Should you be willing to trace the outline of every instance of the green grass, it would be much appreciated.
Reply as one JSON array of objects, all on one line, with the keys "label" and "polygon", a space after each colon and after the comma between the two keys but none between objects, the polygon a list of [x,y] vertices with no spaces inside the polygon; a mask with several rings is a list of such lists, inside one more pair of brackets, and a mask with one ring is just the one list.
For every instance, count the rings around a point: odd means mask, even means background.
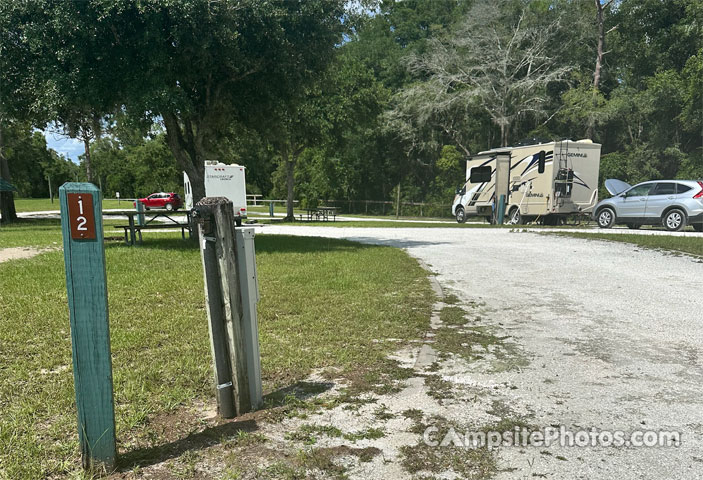
[{"label": "green grass", "polygon": [[[256,238],[260,290],[259,321],[264,393],[295,385],[316,369],[335,369],[337,376],[353,379],[385,368],[386,357],[398,343],[373,340],[391,338],[406,340],[422,338],[434,299],[424,270],[404,252],[388,247],[362,245],[341,240],[261,235]],[[142,247],[126,247],[119,241],[107,241],[106,248],[117,433],[120,454],[133,459],[159,455],[159,445],[175,440],[162,431],[163,423],[182,421],[175,413],[214,399],[200,255],[192,243],[180,241],[179,233],[146,237]],[[71,347],[62,252],[52,251],[30,259],[0,263],[0,430],[0,478],[36,478],[73,476],[80,470],[71,364]],[[11,242],[7,242],[3,229],[0,238],[6,243],[21,243],[21,237],[32,237],[24,242],[39,245],[61,240],[56,223],[37,221],[11,227]],[[177,439],[187,437],[190,430],[175,433]]]},{"label": "green grass", "polygon": [[[0,227],[0,248],[17,247],[53,247],[60,248],[62,245],[62,237],[59,219],[25,219],[21,218],[14,222]],[[114,226],[126,224],[126,220],[112,219],[106,216],[104,222],[105,236],[115,239],[118,237],[123,238],[123,230],[115,230]],[[155,232],[149,232],[149,237],[162,234]],[[172,237],[171,233],[167,234]]]},{"label": "green grass", "polygon": [[549,233],[551,234],[560,235],[583,239],[596,240],[601,240],[633,244],[643,248],[678,252],[703,257],[703,240],[699,237],[688,237],[668,235],[649,235],[627,234],[584,233],[575,232]]},{"label": "green grass", "polygon": [[[42,199],[38,198],[15,198],[15,207],[17,212],[56,211],[60,210],[60,206],[58,197],[55,197],[53,203],[51,202],[49,198]],[[103,199],[103,209],[115,209],[119,208],[128,209],[134,209],[132,201],[124,199],[118,202],[116,199]]]}]

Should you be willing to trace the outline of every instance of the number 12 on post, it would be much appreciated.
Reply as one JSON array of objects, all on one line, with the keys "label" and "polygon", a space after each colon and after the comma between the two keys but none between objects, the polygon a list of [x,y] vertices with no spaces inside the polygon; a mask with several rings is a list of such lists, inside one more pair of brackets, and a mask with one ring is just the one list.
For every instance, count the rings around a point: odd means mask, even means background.
[{"label": "number 12 on post", "polygon": [[94,215],[92,194],[86,193],[67,193],[67,199],[69,214],[69,221],[71,236],[72,240],[92,240],[96,238],[95,220]]}]

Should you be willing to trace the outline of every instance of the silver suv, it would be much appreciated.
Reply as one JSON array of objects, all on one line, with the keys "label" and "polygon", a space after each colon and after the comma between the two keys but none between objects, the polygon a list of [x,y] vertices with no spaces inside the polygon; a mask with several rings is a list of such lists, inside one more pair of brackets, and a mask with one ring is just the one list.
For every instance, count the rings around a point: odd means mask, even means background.
[{"label": "silver suv", "polygon": [[703,182],[699,181],[679,180],[665,180],[644,182],[633,186],[616,179],[610,179],[605,182],[606,189],[614,196],[598,203],[593,211],[593,217],[601,228],[609,228],[616,224],[625,224],[632,229],[636,229],[645,224],[656,225],[660,224],[670,231],[679,231],[684,229],[686,225],[692,225],[696,231],[703,231]]}]

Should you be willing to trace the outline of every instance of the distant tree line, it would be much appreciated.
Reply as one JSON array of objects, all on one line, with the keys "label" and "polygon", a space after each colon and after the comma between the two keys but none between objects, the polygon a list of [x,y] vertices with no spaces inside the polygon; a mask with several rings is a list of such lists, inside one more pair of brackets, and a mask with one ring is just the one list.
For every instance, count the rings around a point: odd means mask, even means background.
[{"label": "distant tree line", "polygon": [[[212,159],[246,165],[249,189],[267,196],[300,200],[305,205],[327,200],[394,200],[450,203],[455,186],[463,180],[463,159],[482,150],[532,139],[548,140],[590,138],[602,145],[601,178],[616,177],[630,182],[667,177],[700,178],[703,172],[703,4],[698,0],[451,0],[258,2],[254,1],[99,2],[36,1],[0,5],[0,124],[13,178],[22,195],[46,195],[45,172],[25,165],[52,162],[33,127],[44,128],[49,121],[86,144],[79,176],[100,184],[106,194],[143,195],[156,190],[179,190],[183,169],[199,185],[195,196],[202,194],[202,162]],[[43,161],[9,152],[13,142]],[[78,175],[66,164],[67,178]]]}]

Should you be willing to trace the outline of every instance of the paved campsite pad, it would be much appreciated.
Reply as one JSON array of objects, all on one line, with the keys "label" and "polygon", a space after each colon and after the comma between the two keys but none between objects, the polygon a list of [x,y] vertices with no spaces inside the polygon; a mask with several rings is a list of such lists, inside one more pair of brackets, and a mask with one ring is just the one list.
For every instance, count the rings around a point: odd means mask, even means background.
[{"label": "paved campsite pad", "polygon": [[[695,478],[703,467],[700,387],[703,382],[703,323],[701,265],[697,259],[641,249],[631,245],[494,230],[345,229],[287,227],[263,227],[260,233],[341,237],[362,242],[399,246],[428,264],[452,302],[466,309],[466,325],[448,311],[446,326],[436,314],[427,342],[437,354],[436,363],[417,362],[422,345],[406,345],[395,356],[401,365],[414,369],[399,391],[364,397],[262,426],[272,448],[304,448],[327,476],[347,474],[351,478],[420,478],[454,470],[464,478]],[[562,425],[574,431],[595,428],[602,430],[675,430],[683,433],[681,448],[503,447],[492,453],[418,447],[421,431],[430,424],[439,428],[508,430],[516,426],[539,428]],[[341,454],[340,446],[371,449],[364,455]],[[467,341],[455,341],[451,327]]]}]

